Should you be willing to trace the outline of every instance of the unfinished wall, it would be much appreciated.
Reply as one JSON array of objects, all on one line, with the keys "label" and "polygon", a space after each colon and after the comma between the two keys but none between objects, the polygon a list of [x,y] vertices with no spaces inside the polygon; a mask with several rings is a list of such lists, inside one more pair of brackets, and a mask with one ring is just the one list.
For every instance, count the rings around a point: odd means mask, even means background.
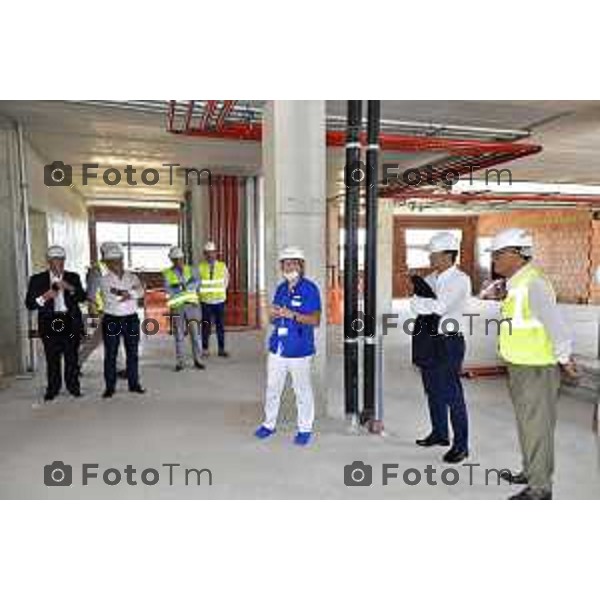
[{"label": "unfinished wall", "polygon": [[68,187],[47,188],[44,184],[43,174],[45,161],[35,153],[24,132],[22,152],[25,160],[25,170],[21,176],[19,142],[15,122],[0,118],[0,279],[3,283],[0,289],[0,376],[22,372],[31,364],[30,359],[36,352],[30,353],[28,312],[24,306],[24,300],[27,284],[27,252],[25,242],[25,213],[23,209],[23,198],[29,197],[30,209],[27,213],[30,222],[32,264],[37,269],[43,268],[43,260],[48,244],[57,243],[64,245],[68,254],[67,267],[85,275],[89,254],[86,207],[82,198]]},{"label": "unfinished wall", "polygon": [[[47,240],[47,245],[56,244],[64,246],[67,254],[66,269],[76,271],[84,278],[90,261],[89,252],[88,219],[86,206],[83,198],[69,187],[47,187],[44,183],[44,167],[45,161],[30,146],[28,154],[28,174],[30,182],[30,209],[46,214]],[[35,248],[34,252],[38,257],[41,252],[45,253],[45,249]]]},{"label": "unfinished wall", "polygon": [[595,264],[600,266],[600,229],[597,221],[592,221],[592,211],[585,209],[541,210],[515,211],[479,216],[477,231],[479,236],[490,236],[502,229],[510,227],[521,227],[531,231],[534,237],[536,263],[544,270],[553,283],[560,301],[571,303],[585,303],[590,299],[600,303],[600,287],[593,284],[591,276],[592,258]]}]

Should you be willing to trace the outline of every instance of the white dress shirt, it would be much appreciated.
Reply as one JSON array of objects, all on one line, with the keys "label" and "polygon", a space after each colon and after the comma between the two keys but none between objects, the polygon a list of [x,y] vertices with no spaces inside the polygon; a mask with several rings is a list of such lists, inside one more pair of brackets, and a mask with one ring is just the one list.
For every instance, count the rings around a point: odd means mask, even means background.
[{"label": "white dress shirt", "polygon": [[[64,291],[61,287],[59,291],[54,299],[54,312],[67,312],[66,302],[64,296]],[[62,282],[63,277],[61,272],[59,276],[50,270],[49,272],[50,276],[50,290],[54,284]],[[36,301],[41,308],[46,304],[46,300],[44,300],[43,296],[39,296]]]},{"label": "white dress shirt", "polygon": [[456,331],[456,321],[458,325],[458,331],[466,332],[467,319],[466,315],[467,305],[472,293],[472,287],[470,277],[454,265],[441,273],[434,272],[424,279],[436,294],[437,299],[432,299],[412,296],[410,303],[411,310],[419,315],[426,314],[435,314],[440,315],[439,332],[448,334]]},{"label": "white dress shirt", "polygon": [[[138,304],[138,300],[143,297],[144,291],[139,278],[134,274],[128,271],[124,272],[121,278],[110,270],[107,274],[101,277],[99,285],[103,298],[105,314],[115,316],[129,316],[137,313]],[[128,291],[131,296],[130,299],[124,300],[110,290]]]}]

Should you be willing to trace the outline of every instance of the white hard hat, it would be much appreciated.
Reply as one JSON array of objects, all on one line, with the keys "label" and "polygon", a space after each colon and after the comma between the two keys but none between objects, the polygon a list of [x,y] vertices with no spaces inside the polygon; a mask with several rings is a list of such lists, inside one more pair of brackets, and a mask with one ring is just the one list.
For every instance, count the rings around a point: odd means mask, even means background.
[{"label": "white hard hat", "polygon": [[66,259],[66,254],[65,249],[61,246],[57,245],[53,245],[48,248],[47,253],[47,259]]},{"label": "white hard hat", "polygon": [[305,257],[304,253],[302,249],[296,246],[288,246],[281,251],[279,257],[279,261],[287,260],[291,260],[295,259],[304,261]]},{"label": "white hard hat", "polygon": [[458,238],[452,234],[447,232],[441,232],[432,237],[428,245],[428,251],[432,253],[448,251],[460,251],[460,242]]},{"label": "white hard hat", "polygon": [[522,248],[532,248],[533,244],[533,240],[532,235],[523,229],[517,228],[510,228],[501,231],[494,236],[491,243],[491,250],[492,252],[511,247]]},{"label": "white hard hat", "polygon": [[100,247],[100,251],[102,256],[104,257],[111,249],[119,246],[116,242],[108,241],[107,242],[103,242]]},{"label": "white hard hat", "polygon": [[215,251],[218,249],[213,241],[209,241],[205,244],[204,249],[204,251],[209,252]]},{"label": "white hard hat", "polygon": [[180,259],[184,258],[184,254],[183,250],[179,247],[173,246],[169,251],[169,257],[171,260]]},{"label": "white hard hat", "polygon": [[124,251],[120,245],[113,242],[106,250],[104,254],[104,260],[118,260],[123,259],[124,255]]}]

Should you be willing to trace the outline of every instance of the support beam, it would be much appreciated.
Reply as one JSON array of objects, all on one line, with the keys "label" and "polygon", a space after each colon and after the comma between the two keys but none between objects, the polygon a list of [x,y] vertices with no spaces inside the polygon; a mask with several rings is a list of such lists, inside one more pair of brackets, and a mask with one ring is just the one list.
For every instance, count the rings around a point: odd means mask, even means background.
[{"label": "support beam", "polygon": [[377,298],[377,281],[378,277],[377,264],[378,245],[377,241],[378,225],[378,181],[380,101],[368,100],[366,168],[365,180],[366,188],[366,239],[364,269],[364,301],[365,323],[364,333],[365,345],[364,349],[363,408],[361,416],[361,423],[371,423],[375,417],[376,395],[376,361],[378,357]]},{"label": "support beam", "polygon": [[[266,268],[269,301],[281,276],[278,254],[281,249],[289,244],[302,247],[306,255],[306,275],[316,282],[321,290],[323,309],[321,325],[316,334],[317,348],[313,378],[316,400],[316,414],[323,416],[326,411],[326,381],[325,377],[326,357],[326,251],[325,238],[326,216],[326,182],[325,101],[271,101],[266,104],[264,125],[263,158],[265,179]],[[285,396],[282,408],[283,417],[290,419]]]},{"label": "support beam", "polygon": [[359,409],[358,386],[358,347],[359,337],[356,325],[358,314],[358,226],[360,187],[364,173],[360,161],[360,143],[359,139],[362,117],[362,101],[352,99],[348,104],[348,114],[346,148],[345,180],[346,186],[345,209],[344,305],[344,373],[345,413],[353,426],[357,426]]}]

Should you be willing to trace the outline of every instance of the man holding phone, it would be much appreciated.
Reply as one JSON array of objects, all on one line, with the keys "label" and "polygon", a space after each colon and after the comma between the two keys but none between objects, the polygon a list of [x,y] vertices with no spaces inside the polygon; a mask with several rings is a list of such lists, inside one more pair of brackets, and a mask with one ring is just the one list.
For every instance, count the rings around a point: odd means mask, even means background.
[{"label": "man holding phone", "polygon": [[106,273],[101,277],[100,286],[104,308],[104,316],[102,322],[102,330],[105,353],[104,358],[104,366],[105,388],[103,398],[107,399],[112,397],[116,391],[117,373],[117,356],[121,337],[124,340],[128,386],[131,393],[144,394],[145,390],[141,385],[139,379],[138,352],[140,337],[140,321],[137,313],[138,303],[144,296],[144,291],[140,280],[134,273],[125,270],[123,262],[124,254],[121,246],[115,245],[109,249],[104,258],[107,269]]},{"label": "man holding phone", "polygon": [[64,377],[67,389],[73,397],[81,397],[79,377],[79,361],[78,352],[83,329],[83,320],[79,304],[87,299],[78,274],[64,269],[66,253],[63,247],[55,245],[49,247],[47,252],[48,270],[31,276],[25,301],[26,308],[38,311],[38,328],[43,344],[47,368],[47,385],[44,401],[51,402],[60,392],[62,385],[61,359],[64,359]]}]

